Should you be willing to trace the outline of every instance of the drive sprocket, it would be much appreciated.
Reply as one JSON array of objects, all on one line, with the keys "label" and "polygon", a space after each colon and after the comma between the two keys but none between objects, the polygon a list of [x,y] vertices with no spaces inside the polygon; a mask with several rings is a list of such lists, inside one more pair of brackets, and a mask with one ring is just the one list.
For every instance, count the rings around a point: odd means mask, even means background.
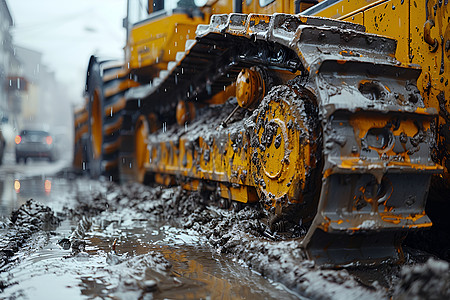
[{"label": "drive sprocket", "polygon": [[255,147],[252,158],[254,165],[253,175],[260,198],[265,199],[267,206],[275,207],[275,211],[279,213],[282,208],[294,203],[307,204],[314,198],[309,187],[320,185],[320,181],[316,174],[320,174],[320,170],[316,172],[320,165],[321,134],[316,103],[312,94],[303,87],[296,87],[288,84],[275,87],[269,92],[256,112],[256,119],[252,143]]}]

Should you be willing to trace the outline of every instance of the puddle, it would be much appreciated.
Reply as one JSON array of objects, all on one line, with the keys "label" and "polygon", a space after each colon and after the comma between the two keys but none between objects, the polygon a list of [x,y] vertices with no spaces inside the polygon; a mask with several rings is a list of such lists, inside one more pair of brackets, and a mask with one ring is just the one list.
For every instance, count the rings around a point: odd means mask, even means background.
[{"label": "puddle", "polygon": [[[110,251],[112,244],[116,241],[115,251],[119,255],[143,255],[154,252],[160,253],[172,266],[157,293],[154,294],[155,299],[197,299],[201,298],[242,299],[271,298],[295,299],[299,298],[291,294],[282,286],[270,282],[251,270],[212,252],[207,248],[198,246],[201,242],[199,237],[193,232],[187,233],[166,225],[158,226],[150,221],[135,221],[132,226],[122,227],[116,227],[117,223],[113,222],[106,226],[107,231],[114,233],[107,236],[98,228],[92,232],[88,246],[96,249],[87,250],[88,253],[94,251]],[[145,276],[155,280],[156,274],[146,274]],[[171,284],[172,278],[180,279],[180,282]]]}]

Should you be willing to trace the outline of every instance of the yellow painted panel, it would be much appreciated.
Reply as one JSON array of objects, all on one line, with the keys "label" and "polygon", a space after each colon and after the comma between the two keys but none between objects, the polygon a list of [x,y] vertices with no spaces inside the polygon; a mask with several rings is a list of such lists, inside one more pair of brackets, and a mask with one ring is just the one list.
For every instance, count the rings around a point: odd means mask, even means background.
[{"label": "yellow painted panel", "polygon": [[[214,14],[227,14],[232,12],[233,8],[233,0],[219,0],[212,6],[211,11],[211,13]],[[246,0],[242,0],[244,1]]]},{"label": "yellow painted panel", "polygon": [[349,22],[350,22],[362,25],[364,25],[364,14],[365,13],[361,12],[354,15],[348,17],[343,20]]},{"label": "yellow painted panel", "polygon": [[342,0],[335,3],[316,12],[314,15],[330,18],[337,19],[346,19],[352,15],[350,14],[355,14],[359,13],[359,10],[366,9],[371,6],[384,2],[386,1],[384,0]]},{"label": "yellow painted panel", "polygon": [[175,60],[176,53],[185,50],[185,44],[187,39],[194,39],[196,29],[198,24],[208,22],[200,18],[189,18],[186,14],[178,13],[170,16],[164,16],[160,18],[147,21],[135,26],[131,31],[127,47],[130,54],[129,60],[131,69],[137,69],[158,64],[163,68],[170,61]]},{"label": "yellow painted panel", "polygon": [[364,23],[367,32],[392,37],[396,39],[398,43],[397,44],[396,58],[403,63],[409,63],[409,1],[399,0],[392,0],[383,3],[364,11]]},{"label": "yellow painted panel", "polygon": [[[450,125],[450,47],[450,25],[449,21],[450,15],[450,3],[445,4],[445,1],[434,0],[424,1],[417,1],[409,0],[412,1],[411,10],[411,21],[410,26],[411,30],[411,63],[422,65],[422,73],[418,81],[418,87],[423,97],[426,106],[436,108],[439,112],[439,123],[437,129],[439,135],[438,140],[438,156],[439,162],[444,166],[448,184],[450,187],[450,178],[449,174],[450,164],[450,157],[448,157],[450,141],[446,140],[444,136],[448,136]],[[427,30],[429,39],[437,44],[431,45],[425,41]]]}]

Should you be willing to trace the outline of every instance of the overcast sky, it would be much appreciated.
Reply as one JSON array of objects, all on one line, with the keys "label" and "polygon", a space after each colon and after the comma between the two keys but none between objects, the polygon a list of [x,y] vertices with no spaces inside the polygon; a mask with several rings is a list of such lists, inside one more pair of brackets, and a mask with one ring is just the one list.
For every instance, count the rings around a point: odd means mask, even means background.
[{"label": "overcast sky", "polygon": [[84,86],[85,76],[88,60],[91,54],[95,53],[104,56],[122,58],[125,41],[125,31],[122,27],[122,20],[126,14],[126,0],[77,0],[73,1],[65,0],[7,0],[14,22],[12,33],[14,42],[17,45],[38,51],[43,54],[43,63],[56,73],[57,79],[66,85],[70,94],[71,101],[80,103]]}]

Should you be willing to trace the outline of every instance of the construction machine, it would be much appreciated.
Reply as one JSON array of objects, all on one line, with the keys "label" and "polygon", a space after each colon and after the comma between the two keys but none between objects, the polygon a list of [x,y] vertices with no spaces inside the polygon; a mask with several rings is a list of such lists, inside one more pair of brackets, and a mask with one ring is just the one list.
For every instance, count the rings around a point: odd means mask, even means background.
[{"label": "construction machine", "polygon": [[213,193],[222,206],[239,208],[246,204],[259,203],[267,209],[272,230],[279,231],[288,226],[306,226],[308,230],[301,243],[308,258],[325,265],[369,264],[403,260],[401,244],[408,231],[429,228],[432,224],[424,209],[431,182],[445,191],[449,185],[449,133],[448,86],[450,49],[449,5],[447,0],[328,0],[324,1],[236,0],[209,0],[201,5],[195,1],[129,0],[127,17],[124,22],[127,32],[124,61],[119,63],[92,56],[88,66],[84,106],[75,112],[75,144],[74,165],[85,170],[94,177],[105,176],[112,180],[143,182],[150,178],[163,185],[177,184],[188,190]]}]

